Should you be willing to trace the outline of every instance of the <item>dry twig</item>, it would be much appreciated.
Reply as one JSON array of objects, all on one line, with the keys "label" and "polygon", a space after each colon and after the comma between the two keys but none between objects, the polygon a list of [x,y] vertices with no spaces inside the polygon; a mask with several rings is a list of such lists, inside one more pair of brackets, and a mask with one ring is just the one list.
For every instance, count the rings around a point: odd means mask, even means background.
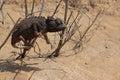
[{"label": "dry twig", "polygon": [[83,39],[88,32],[94,24],[98,17],[101,13],[101,9],[97,14],[95,18],[85,31],[81,38],[75,45],[73,48],[73,50],[79,48],[81,46],[80,43],[80,41],[81,43]]},{"label": "dry twig", "polygon": [[0,10],[2,14],[2,21],[0,21],[3,25],[5,23],[5,19],[4,14],[3,7],[5,3],[5,1],[2,2],[2,0],[0,2]]},{"label": "dry twig", "polygon": [[15,23],[15,22],[9,13],[7,13],[7,14],[12,21],[14,25]]},{"label": "dry twig", "polygon": [[46,1],[42,0],[42,4],[41,9],[39,15],[40,16],[41,16],[44,9],[44,6],[45,2]]},{"label": "dry twig", "polygon": [[31,12],[31,17],[33,14],[35,2],[35,0],[33,0]]},{"label": "dry twig", "polygon": [[55,15],[62,1],[63,0],[60,0],[53,13],[52,17]]},{"label": "dry twig", "polygon": [[4,0],[0,6],[0,10],[2,10],[3,7],[5,3],[5,2]]},{"label": "dry twig", "polygon": [[27,0],[24,0],[25,4],[25,18],[27,18],[28,14],[28,9],[27,4]]}]

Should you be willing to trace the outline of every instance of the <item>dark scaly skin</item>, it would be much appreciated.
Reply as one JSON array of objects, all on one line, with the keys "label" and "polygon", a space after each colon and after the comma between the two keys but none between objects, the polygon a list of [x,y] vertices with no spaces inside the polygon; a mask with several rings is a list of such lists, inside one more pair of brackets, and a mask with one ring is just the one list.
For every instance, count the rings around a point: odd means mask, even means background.
[{"label": "dark scaly skin", "polygon": [[26,18],[21,21],[19,21],[21,22],[17,24],[16,27],[13,32],[12,36],[11,43],[14,48],[21,48],[17,46],[16,47],[16,43],[21,42],[19,41],[23,41],[24,45],[22,48],[23,49],[24,49],[22,54],[21,54],[15,59],[20,59],[25,57],[26,52],[32,47],[34,42],[39,35],[40,31],[42,33],[45,38],[45,39],[48,45],[50,42],[47,36],[47,32],[57,32],[65,29],[66,27],[65,23],[61,20],[62,19],[56,18],[56,19],[52,17],[48,17],[46,20],[44,17],[28,17],[30,18]]},{"label": "dark scaly skin", "polygon": [[[16,27],[13,32],[12,35],[11,43],[14,48],[20,48],[24,49],[22,54],[19,54],[21,55],[16,58],[17,59],[24,58],[25,56],[26,51],[28,51],[33,45],[33,41],[38,37],[40,32],[42,33],[45,38],[47,43],[49,44],[49,40],[46,34],[46,29],[45,31],[46,27],[46,24],[44,20],[46,20],[42,17],[37,18],[39,17],[29,17],[31,18],[22,19],[24,20],[20,21],[21,22],[17,24]],[[25,46],[20,47],[16,46],[16,42],[17,43],[21,41],[23,41],[24,45]]]},{"label": "dark scaly skin", "polygon": [[47,43],[49,43],[46,33],[49,32],[57,32],[65,29],[66,27],[65,23],[61,20],[62,19],[56,18],[56,19],[52,17],[48,17],[46,20],[44,17],[30,17],[25,19],[24,19],[19,23],[16,25],[16,29],[13,31],[11,43],[13,47],[18,48],[14,45],[17,43],[21,41],[22,40],[23,42],[27,41],[31,42],[30,41],[36,37],[38,37],[39,33],[41,32],[44,36],[46,40]]},{"label": "dark scaly skin", "polygon": [[12,46],[16,48],[20,48],[15,45],[15,44],[21,41],[22,40],[25,44],[26,41],[31,42],[31,40],[37,37],[38,37],[38,36],[40,32],[44,32],[44,31],[46,27],[47,26],[43,23],[44,24],[40,23],[42,24],[38,23],[41,21],[38,21],[38,17],[32,17],[24,19],[20,22],[20,23],[16,25],[16,28],[13,32],[11,42]]}]

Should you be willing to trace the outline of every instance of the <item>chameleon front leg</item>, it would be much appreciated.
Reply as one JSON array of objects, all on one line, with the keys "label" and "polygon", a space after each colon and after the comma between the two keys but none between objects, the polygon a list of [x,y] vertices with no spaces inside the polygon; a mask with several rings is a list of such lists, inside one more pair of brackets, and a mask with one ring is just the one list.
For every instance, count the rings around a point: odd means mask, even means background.
[{"label": "chameleon front leg", "polygon": [[53,49],[53,46],[49,39],[47,35],[47,33],[44,33],[43,35],[45,39],[46,43],[51,45],[51,49]]}]

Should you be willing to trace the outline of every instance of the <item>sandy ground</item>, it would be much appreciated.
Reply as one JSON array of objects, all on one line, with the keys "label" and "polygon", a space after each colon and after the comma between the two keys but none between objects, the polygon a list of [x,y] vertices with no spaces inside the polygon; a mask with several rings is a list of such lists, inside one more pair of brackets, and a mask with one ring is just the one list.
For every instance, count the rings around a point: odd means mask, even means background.
[{"label": "sandy ground", "polygon": [[[4,47],[0,50],[0,80],[120,80],[120,57],[119,59],[120,53],[120,18],[117,12],[117,16],[113,15],[109,15],[107,13],[102,20],[100,25],[93,30],[92,32],[92,29],[89,33],[91,36],[90,40],[86,43],[83,46],[83,50],[76,53],[78,54],[74,55],[71,55],[75,53],[74,51],[67,51],[69,46],[73,43],[68,43],[68,45],[66,45],[62,51],[60,56],[56,58],[44,60],[46,59],[42,58],[44,59],[39,58],[29,59],[25,58],[24,61],[25,62],[17,61],[7,61],[4,59],[9,59],[14,57],[12,53],[10,52],[15,51],[19,52],[19,50],[12,47],[10,43],[10,38]],[[10,19],[7,18],[6,20],[6,24],[3,28],[3,26],[4,25],[0,24],[0,41],[1,45],[2,43],[12,28],[13,24]],[[21,16],[19,13],[20,9],[18,6],[8,4],[5,8],[5,12],[9,12],[16,21],[20,15]],[[50,45],[47,45],[43,39],[39,39],[38,42],[42,48],[43,50],[41,51],[45,52],[47,48],[49,51]],[[32,49],[28,55],[28,56],[32,55],[36,55],[33,51]],[[50,34],[51,39],[52,41],[53,34]],[[48,13],[44,14],[47,15]],[[62,11],[61,14],[62,16]]]}]

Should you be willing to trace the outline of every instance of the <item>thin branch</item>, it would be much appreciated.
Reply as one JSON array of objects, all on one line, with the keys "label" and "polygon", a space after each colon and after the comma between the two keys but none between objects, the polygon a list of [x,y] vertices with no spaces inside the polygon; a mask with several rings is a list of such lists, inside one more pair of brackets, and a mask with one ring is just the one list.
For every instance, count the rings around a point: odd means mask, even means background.
[{"label": "thin branch", "polygon": [[5,3],[5,2],[4,0],[0,7],[0,9],[1,11],[3,7]]},{"label": "thin branch", "polygon": [[12,17],[11,17],[9,13],[7,13],[7,14],[12,21],[14,25],[15,23],[15,22]]},{"label": "thin branch", "polygon": [[[81,33],[79,29],[81,25],[79,26],[78,26],[76,21],[79,17],[78,18],[79,14],[79,11],[76,17],[73,21],[73,23],[75,23],[74,29],[73,27],[72,30],[70,28],[68,32],[69,35],[67,39],[65,39],[61,47],[63,47],[71,38],[75,33],[77,29],[81,37]],[[81,15],[80,18],[81,20]],[[72,14],[71,16],[73,16]],[[76,27],[76,28],[75,29],[75,27]]]},{"label": "thin branch", "polygon": [[75,19],[74,19],[69,28],[68,33],[72,27],[72,26],[75,22],[79,16],[80,15],[79,12],[78,12]]},{"label": "thin branch", "polygon": [[71,17],[73,13],[73,12],[72,10],[69,16],[67,22],[66,20],[66,24],[68,24],[70,19],[71,19]]},{"label": "thin branch", "polygon": [[40,11],[39,16],[41,16],[44,9],[44,6],[45,2],[46,1],[42,0],[42,6]]},{"label": "thin branch", "polygon": [[1,21],[3,25],[5,22],[5,18],[3,9],[1,11],[2,17],[2,21]]},{"label": "thin branch", "polygon": [[[79,16],[79,18],[78,16],[74,22],[75,26],[77,29],[79,33],[81,39],[81,33],[79,29],[80,29],[81,25],[79,27],[77,23],[79,23],[80,19],[81,21],[82,15]],[[72,16],[74,20],[74,16],[72,14]],[[78,11],[78,13],[79,13],[79,12]],[[77,21],[76,22],[76,20],[77,20]]]},{"label": "thin branch", "polygon": [[0,5],[0,10],[2,14],[2,19],[1,23],[4,24],[5,20],[4,14],[3,7],[5,3],[5,1],[1,2],[3,1],[1,0]]},{"label": "thin branch", "polygon": [[24,0],[25,4],[25,18],[27,18],[28,14],[28,9],[27,4],[27,0]]},{"label": "thin branch", "polygon": [[89,26],[90,24],[90,19],[89,15],[85,14],[87,13],[83,11],[79,11],[83,14],[86,15],[86,16],[89,20]]},{"label": "thin branch", "polygon": [[60,0],[53,13],[52,17],[55,15],[62,1],[63,0]]},{"label": "thin branch", "polygon": [[81,46],[80,45],[79,43],[83,40],[83,39],[87,33],[91,28],[97,19],[100,14],[101,14],[101,9],[97,14],[95,18],[85,31],[81,38],[75,45],[73,49],[75,49]]},{"label": "thin branch", "polygon": [[31,80],[32,76],[34,75],[36,71],[33,71],[31,75],[28,80]]},{"label": "thin branch", "polygon": [[35,2],[35,0],[33,0],[31,12],[31,15],[33,15],[34,8]]},{"label": "thin branch", "polygon": [[61,47],[63,47],[71,38],[75,33],[77,29],[78,30],[81,25],[80,26],[76,25],[77,27],[77,28],[72,30],[70,33],[69,37],[64,41]]},{"label": "thin branch", "polygon": [[69,4],[69,0],[65,0],[65,13],[64,18],[64,22],[66,22],[67,18],[68,8]]},{"label": "thin branch", "polygon": [[97,19],[98,17],[101,13],[101,12],[100,10],[91,24],[90,24],[86,30],[81,38],[81,42],[82,40],[90,29],[93,25]]}]

